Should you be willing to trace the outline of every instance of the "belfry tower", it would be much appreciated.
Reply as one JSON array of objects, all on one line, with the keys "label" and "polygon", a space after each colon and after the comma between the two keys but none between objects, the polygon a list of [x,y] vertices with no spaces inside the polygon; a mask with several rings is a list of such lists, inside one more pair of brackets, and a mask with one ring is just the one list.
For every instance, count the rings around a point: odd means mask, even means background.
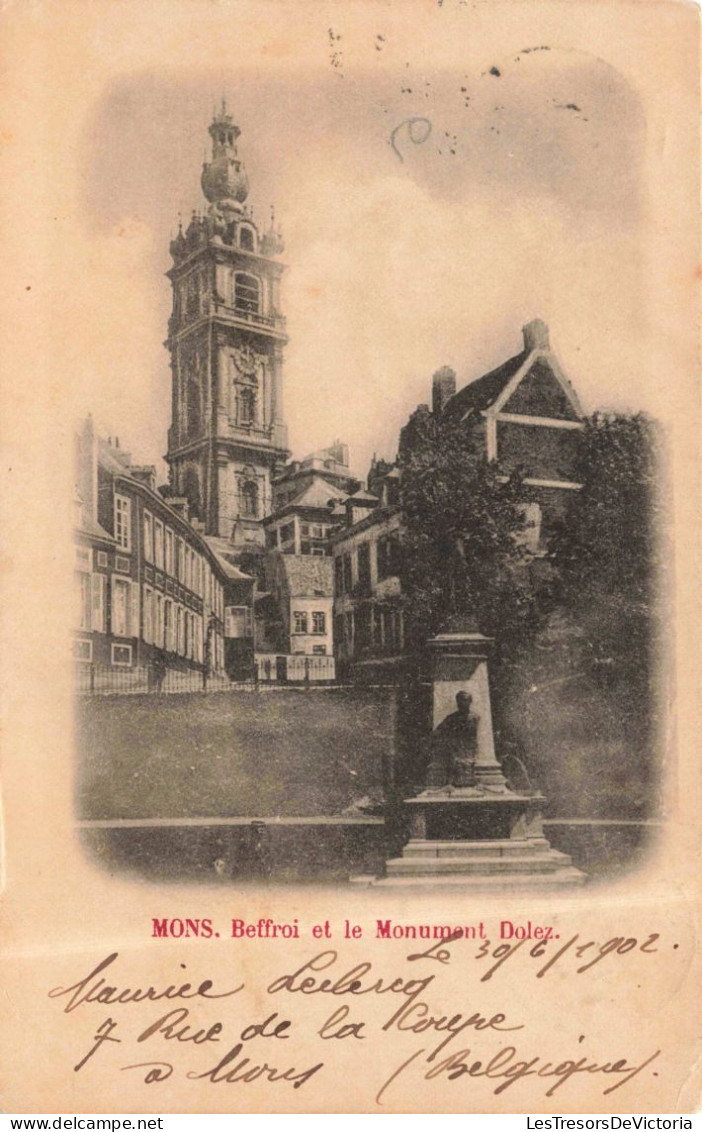
[{"label": "belfry tower", "polygon": [[250,184],[236,148],[240,132],[223,100],[211,123],[212,159],[203,165],[201,185],[209,206],[204,213],[194,212],[185,232],[181,226],[170,246],[174,266],[167,273],[172,283],[173,305],[166,344],[172,358],[172,422],[169,429],[167,455],[172,489],[189,500],[190,514],[205,523],[205,533],[229,539],[243,551],[262,544],[263,534],[260,522],[272,509],[271,479],[288,456],[282,394],[283,349],[287,340],[278,291],[284,266],[274,258],[283,251],[283,241],[272,217],[269,229],[260,234],[247,199]]}]

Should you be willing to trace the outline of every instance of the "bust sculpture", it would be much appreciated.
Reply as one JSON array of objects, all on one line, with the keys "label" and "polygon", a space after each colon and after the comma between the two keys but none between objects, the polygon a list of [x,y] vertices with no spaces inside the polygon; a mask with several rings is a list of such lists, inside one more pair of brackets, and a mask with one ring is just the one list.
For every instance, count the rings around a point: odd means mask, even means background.
[{"label": "bust sculpture", "polygon": [[459,691],[456,696],[456,711],[447,716],[436,728],[432,734],[431,757],[427,772],[426,785],[429,790],[448,786],[459,787],[475,787],[475,764],[478,751],[478,728],[479,718],[472,710],[472,696],[464,691]]}]

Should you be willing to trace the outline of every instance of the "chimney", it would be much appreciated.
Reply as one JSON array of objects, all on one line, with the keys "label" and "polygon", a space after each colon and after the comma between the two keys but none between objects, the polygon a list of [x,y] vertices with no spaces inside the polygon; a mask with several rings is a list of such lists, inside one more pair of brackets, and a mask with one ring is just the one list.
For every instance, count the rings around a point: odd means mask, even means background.
[{"label": "chimney", "polygon": [[187,522],[189,522],[189,502],[186,496],[170,496],[167,501],[169,506],[183,519]]},{"label": "chimney", "polygon": [[130,470],[133,477],[153,491],[156,491],[156,470],[155,466],[132,466]]},{"label": "chimney", "polygon": [[433,374],[432,389],[432,410],[435,415],[440,415],[449,399],[456,393],[456,374],[449,366],[443,366]]},{"label": "chimney", "polygon": [[83,513],[97,519],[97,501],[98,497],[97,478],[97,445],[92,417],[90,413],[83,424],[81,433],[78,439],[77,456],[76,483],[82,501]]},{"label": "chimney", "polygon": [[549,329],[546,323],[540,319],[535,319],[527,323],[523,328],[524,346],[526,351],[541,350],[550,350],[549,335]]}]

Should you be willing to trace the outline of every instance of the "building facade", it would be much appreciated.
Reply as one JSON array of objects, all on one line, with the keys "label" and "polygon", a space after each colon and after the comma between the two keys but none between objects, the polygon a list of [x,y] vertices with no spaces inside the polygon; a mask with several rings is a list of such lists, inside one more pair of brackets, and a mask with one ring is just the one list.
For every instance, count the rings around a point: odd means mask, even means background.
[{"label": "building facade", "polygon": [[202,535],[187,520],[187,500],[180,498],[165,499],[156,489],[154,467],[135,467],[124,450],[95,436],[91,420],[87,420],[78,438],[76,553],[74,657],[79,663],[97,665],[101,671],[129,671],[144,677],[149,685],[169,669],[225,676],[224,622],[226,574]]},{"label": "building facade", "polygon": [[203,165],[202,188],[209,205],[204,214],[193,213],[190,223],[171,243],[173,309],[166,343],[172,362],[172,422],[169,430],[167,458],[174,492],[187,498],[191,515],[203,522],[206,534],[227,539],[244,550],[263,547],[261,520],[273,510],[272,483],[289,456],[283,410],[283,352],[287,339],[280,297],[280,282],[284,267],[276,258],[283,250],[282,238],[272,219],[268,231],[261,233],[246,202],[249,190],[248,179],[236,147],[240,131],[223,103],[209,127],[213,157]]},{"label": "building facade", "polygon": [[551,347],[548,326],[538,318],[523,326],[523,350],[498,367],[456,391],[456,374],[445,366],[433,376],[431,410],[427,405],[419,406],[403,431],[399,445],[410,442],[414,417],[429,414],[459,422],[472,431],[478,442],[477,447],[491,461],[495,461],[505,478],[517,471],[531,501],[528,505],[529,538],[535,549],[544,545],[550,525],[564,514],[569,494],[581,488],[573,475],[583,423],[583,411],[576,393]]},{"label": "building facade", "polygon": [[335,651],[341,672],[347,672],[352,665],[357,676],[365,669],[377,671],[378,663],[388,675],[401,659],[404,648],[404,617],[400,577],[402,517],[400,506],[379,504],[363,517],[350,524],[333,539],[334,569],[334,629]]}]

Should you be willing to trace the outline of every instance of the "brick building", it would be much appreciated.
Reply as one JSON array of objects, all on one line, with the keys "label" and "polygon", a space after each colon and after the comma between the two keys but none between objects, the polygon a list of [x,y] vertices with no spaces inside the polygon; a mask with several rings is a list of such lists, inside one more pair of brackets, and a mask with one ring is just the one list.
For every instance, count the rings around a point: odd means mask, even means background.
[{"label": "brick building", "polygon": [[[403,429],[400,445],[411,443],[412,430],[429,414],[460,421],[475,434],[479,451],[496,463],[505,477],[518,470],[530,501],[524,504],[526,524],[523,540],[535,556],[542,550],[549,526],[563,514],[569,494],[581,488],[572,476],[583,413],[576,394],[550,347],[548,327],[539,319],[523,327],[523,350],[503,364],[457,391],[455,371],[445,366],[433,375],[431,407],[421,404]],[[369,475],[365,511],[359,494],[356,507],[352,497],[346,501],[347,522],[333,539],[335,652],[342,668],[352,667],[356,677],[381,678],[401,662],[404,646],[403,602],[399,575],[402,543],[402,514],[399,496],[401,470],[394,464],[374,460]]]}]

